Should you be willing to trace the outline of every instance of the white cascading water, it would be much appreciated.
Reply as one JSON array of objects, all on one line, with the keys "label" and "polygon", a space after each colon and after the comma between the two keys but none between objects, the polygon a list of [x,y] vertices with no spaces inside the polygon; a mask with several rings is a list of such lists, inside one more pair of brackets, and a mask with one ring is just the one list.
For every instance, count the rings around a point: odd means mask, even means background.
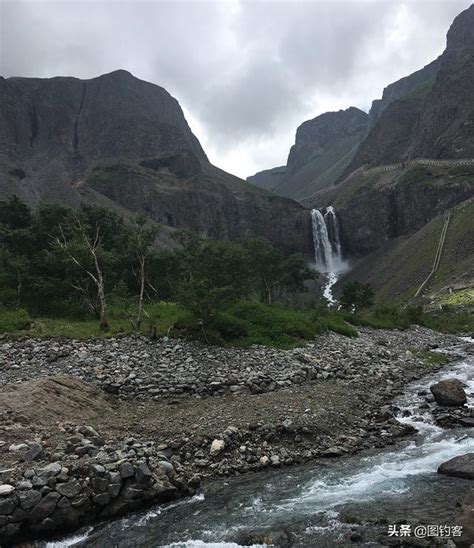
[{"label": "white cascading water", "polygon": [[333,206],[328,206],[324,213],[318,209],[311,210],[313,239],[316,269],[325,275],[325,285],[323,291],[324,297],[331,303],[335,302],[332,292],[332,288],[339,278],[340,273],[346,270],[347,266],[343,259],[340,237],[339,225],[336,212]]}]

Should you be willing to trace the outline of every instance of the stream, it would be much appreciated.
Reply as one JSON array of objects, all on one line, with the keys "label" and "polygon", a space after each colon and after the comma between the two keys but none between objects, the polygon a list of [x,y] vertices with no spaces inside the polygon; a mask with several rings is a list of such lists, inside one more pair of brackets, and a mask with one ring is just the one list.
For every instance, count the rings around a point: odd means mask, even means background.
[{"label": "stream", "polygon": [[[260,546],[265,537],[282,546],[315,546],[319,548],[356,545],[381,546],[376,535],[387,534],[389,524],[410,524],[425,523],[453,526],[457,502],[473,482],[436,474],[437,467],[450,458],[474,451],[474,432],[468,428],[442,429],[435,424],[428,409],[422,407],[426,397],[418,394],[440,379],[457,378],[465,383],[469,406],[474,405],[474,361],[472,357],[451,365],[447,368],[406,386],[406,392],[393,402],[399,407],[398,420],[415,427],[418,433],[409,439],[386,448],[333,459],[325,459],[302,466],[280,469],[223,480],[216,480],[205,485],[203,492],[191,498],[88,528],[62,541],[37,545],[49,548],[80,547],[152,547],[171,546],[179,548],[204,547],[230,547],[242,545]],[[362,524],[363,536],[358,536],[357,524]]]}]

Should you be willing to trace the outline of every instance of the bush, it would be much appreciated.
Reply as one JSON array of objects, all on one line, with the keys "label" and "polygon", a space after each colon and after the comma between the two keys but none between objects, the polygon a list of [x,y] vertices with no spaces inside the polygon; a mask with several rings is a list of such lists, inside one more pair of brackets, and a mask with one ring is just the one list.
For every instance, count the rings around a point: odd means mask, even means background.
[{"label": "bush", "polygon": [[427,323],[421,306],[409,307],[402,309],[396,306],[378,306],[372,310],[359,313],[346,315],[346,320],[354,325],[370,327],[377,329],[408,329],[412,324],[424,325]]},{"label": "bush", "polygon": [[356,311],[373,306],[375,293],[371,285],[367,283],[362,283],[358,281],[353,281],[345,284],[343,288],[341,297],[340,299],[341,307],[348,310]]},{"label": "bush", "polygon": [[243,338],[248,335],[248,326],[246,322],[228,313],[221,313],[209,323],[209,328],[213,331],[218,332],[224,341],[230,341]]},{"label": "bush", "polygon": [[336,316],[330,317],[323,317],[319,320],[324,327],[325,329],[342,335],[353,338],[358,337],[358,332],[341,317]]},{"label": "bush", "polygon": [[31,319],[27,311],[23,309],[17,309],[13,310],[0,310],[0,334],[12,332],[22,330],[29,329],[31,325]]}]

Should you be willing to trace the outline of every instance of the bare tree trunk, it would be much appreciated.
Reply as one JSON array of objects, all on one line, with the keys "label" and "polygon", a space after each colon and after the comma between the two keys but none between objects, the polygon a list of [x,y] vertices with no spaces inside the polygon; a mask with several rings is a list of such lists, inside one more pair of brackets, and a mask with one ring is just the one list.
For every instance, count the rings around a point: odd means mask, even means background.
[{"label": "bare tree trunk", "polygon": [[272,293],[270,285],[268,284],[266,276],[264,275],[263,277],[265,285],[266,292],[267,298],[267,302],[270,306],[272,303]]},{"label": "bare tree trunk", "polygon": [[138,308],[138,312],[137,316],[136,325],[137,329],[140,329],[142,321],[143,313],[143,304],[145,288],[145,257],[143,254],[140,258],[140,288]]},{"label": "bare tree trunk", "polygon": [[82,238],[93,258],[95,273],[88,269],[70,252],[66,238],[60,226],[61,238],[56,238],[56,241],[61,248],[65,250],[73,262],[85,271],[88,276],[92,279],[97,288],[97,294],[99,302],[99,320],[101,329],[108,329],[109,325],[107,318],[107,306],[105,292],[105,287],[103,274],[99,263],[97,251],[100,244],[100,227],[96,226],[96,233],[93,242],[88,236],[81,222],[77,219],[77,226]]},{"label": "bare tree trunk", "polygon": [[20,308],[21,304],[22,288],[22,282],[21,278],[20,273],[21,272],[17,271],[17,308]]},{"label": "bare tree trunk", "polygon": [[88,244],[94,259],[94,264],[96,271],[96,282],[99,301],[100,308],[99,312],[100,326],[101,329],[108,329],[109,325],[107,319],[107,306],[105,294],[105,288],[103,275],[99,263],[96,250],[97,250],[96,242],[98,242],[98,230],[97,235],[94,245]]}]

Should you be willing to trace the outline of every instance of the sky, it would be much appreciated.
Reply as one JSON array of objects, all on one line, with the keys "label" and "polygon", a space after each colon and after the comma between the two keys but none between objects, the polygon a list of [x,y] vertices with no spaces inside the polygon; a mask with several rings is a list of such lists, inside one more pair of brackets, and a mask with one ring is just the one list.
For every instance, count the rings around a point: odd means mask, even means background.
[{"label": "sky", "polygon": [[296,0],[278,1],[202,1],[98,0],[0,0],[0,75],[32,77],[72,76],[90,78],[121,68],[165,88],[180,102],[189,123],[212,163],[243,178],[260,170],[285,164],[299,124],[320,114],[355,106],[367,112],[373,99],[379,98],[386,85],[422,67],[442,53],[448,28],[456,15],[471,4],[471,0],[351,1],[334,0],[325,2]]}]

